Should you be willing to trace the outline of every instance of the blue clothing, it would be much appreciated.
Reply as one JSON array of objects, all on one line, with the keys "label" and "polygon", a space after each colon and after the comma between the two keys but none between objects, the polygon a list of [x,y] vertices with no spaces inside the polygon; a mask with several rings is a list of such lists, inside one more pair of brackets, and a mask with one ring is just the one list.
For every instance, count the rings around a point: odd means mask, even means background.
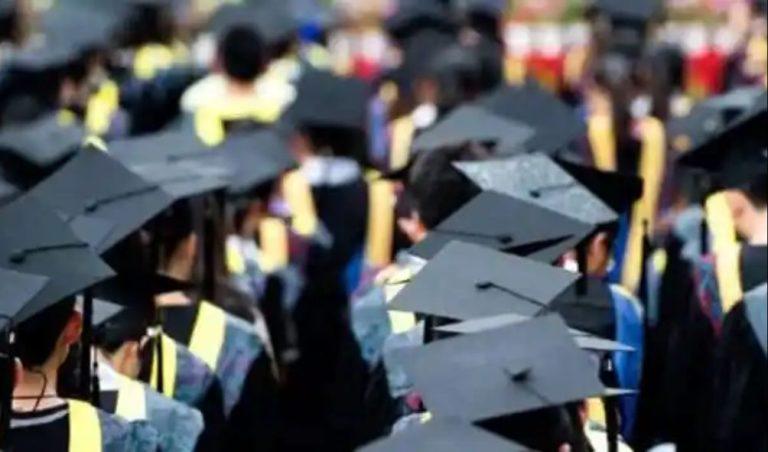
[{"label": "blue clothing", "polygon": [[[613,359],[619,384],[622,389],[639,391],[642,370],[644,338],[643,317],[643,309],[638,300],[625,290],[617,286],[611,286],[616,324],[616,341],[634,348],[633,352],[618,351],[613,353]],[[621,433],[625,438],[629,438],[633,430],[637,405],[637,395],[627,395],[620,398],[621,428]]]}]

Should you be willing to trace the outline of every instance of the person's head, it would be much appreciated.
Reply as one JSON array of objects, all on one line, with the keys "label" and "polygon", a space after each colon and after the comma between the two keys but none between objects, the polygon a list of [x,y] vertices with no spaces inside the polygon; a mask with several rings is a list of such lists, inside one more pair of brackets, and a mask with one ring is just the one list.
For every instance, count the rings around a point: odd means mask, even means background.
[{"label": "person's head", "polygon": [[427,232],[441,223],[481,191],[453,166],[453,162],[477,160],[485,156],[485,151],[472,145],[465,145],[457,147],[445,148],[418,155],[410,171],[407,183],[406,194],[412,204],[411,216],[398,220],[398,225],[411,241],[417,242],[424,238]]},{"label": "person's head", "polygon": [[71,346],[79,341],[82,328],[82,317],[75,309],[75,298],[68,298],[48,308],[19,324],[16,329],[16,340],[15,351],[25,370],[35,372],[47,372],[56,371],[65,361],[69,353]]},{"label": "person's head", "polygon": [[228,78],[237,83],[253,83],[263,70],[265,65],[265,51],[262,39],[253,28],[244,26],[236,26],[227,31],[220,42],[218,51],[221,67]]},{"label": "person's head", "polygon": [[159,265],[158,270],[181,280],[189,280],[193,277],[198,251],[198,236],[195,230],[195,223],[192,205],[187,201],[179,201],[156,218],[153,225],[154,239],[153,246],[158,247]]},{"label": "person's head", "polygon": [[[587,275],[600,278],[605,277],[610,268],[614,243],[618,230],[618,223],[602,226],[595,231],[589,238],[585,240],[582,250],[584,254]],[[577,268],[579,258],[577,250],[572,250],[564,256],[564,262]]]},{"label": "person's head", "polygon": [[138,310],[134,311],[126,310],[95,328],[95,343],[99,350],[117,372],[134,379],[139,377],[141,369],[141,347],[145,343],[146,331],[148,326],[147,317]]},{"label": "person's head", "polygon": [[765,237],[768,226],[765,220],[768,209],[768,176],[764,175],[754,179],[749,183],[741,187],[728,189],[723,192],[726,200],[731,211],[735,227],[739,235],[750,241]]}]

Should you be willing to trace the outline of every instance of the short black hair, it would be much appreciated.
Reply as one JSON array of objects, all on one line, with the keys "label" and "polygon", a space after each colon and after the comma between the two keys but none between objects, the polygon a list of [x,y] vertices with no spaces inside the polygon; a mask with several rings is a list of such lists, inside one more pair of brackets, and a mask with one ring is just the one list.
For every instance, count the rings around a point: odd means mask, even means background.
[{"label": "short black hair", "polygon": [[756,209],[763,209],[768,207],[768,175],[763,174],[753,179],[750,183],[745,186],[744,191],[747,197]]},{"label": "short black hair", "polygon": [[26,369],[32,369],[43,365],[51,356],[58,340],[62,333],[74,310],[75,298],[71,297],[57,303],[24,321],[17,326],[15,334],[16,338],[15,345],[16,354]]},{"label": "short black hair", "polygon": [[245,26],[238,26],[230,28],[221,40],[219,46],[219,54],[226,74],[232,78],[239,81],[248,82],[255,80],[262,71],[264,66],[265,50],[262,38],[259,35],[253,28]]},{"label": "short black hair", "polygon": [[478,151],[470,145],[456,147],[444,148],[421,154],[416,158],[410,172],[407,184],[407,194],[425,226],[429,229],[433,229],[474,197],[480,193],[480,189],[465,176],[453,166],[453,162],[478,160],[480,156]]}]

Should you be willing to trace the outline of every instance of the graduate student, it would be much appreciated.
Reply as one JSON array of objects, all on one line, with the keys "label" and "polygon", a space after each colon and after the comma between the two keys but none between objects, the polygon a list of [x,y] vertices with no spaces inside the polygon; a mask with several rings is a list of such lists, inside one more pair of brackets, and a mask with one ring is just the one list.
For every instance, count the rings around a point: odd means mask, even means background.
[{"label": "graduate student", "polygon": [[[25,450],[156,451],[158,446],[157,432],[145,423],[131,423],[103,412],[83,401],[68,400],[59,396],[57,385],[64,377],[59,372],[74,344],[78,342],[83,325],[82,317],[75,308],[76,294],[113,275],[110,269],[56,215],[30,200],[21,200],[5,206],[0,213],[0,220],[5,235],[0,247],[3,267],[17,271],[36,272],[49,278],[50,282],[13,316],[15,335],[14,354],[18,357],[21,367],[19,378],[13,390],[13,413],[7,443],[10,450]],[[37,229],[38,234],[30,234],[29,224],[42,220],[46,226]],[[74,268],[69,267],[70,262],[79,262]]]}]

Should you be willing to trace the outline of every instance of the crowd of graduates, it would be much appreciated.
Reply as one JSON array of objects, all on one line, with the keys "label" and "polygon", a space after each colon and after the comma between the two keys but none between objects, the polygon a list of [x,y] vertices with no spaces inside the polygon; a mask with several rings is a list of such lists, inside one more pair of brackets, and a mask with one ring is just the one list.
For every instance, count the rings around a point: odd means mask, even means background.
[{"label": "crowd of graduates", "polygon": [[[579,59],[578,77],[555,93],[529,79],[510,80],[502,29],[507,1],[400,0],[381,24],[395,56],[375,77],[356,77],[333,65],[328,40],[347,20],[336,8],[313,1],[55,0],[44,6],[23,0],[0,0],[0,449],[16,452],[209,451],[441,451],[767,451],[768,445],[768,157],[766,72],[750,64],[729,64],[725,91],[698,101],[685,98],[680,50],[653,37],[664,16],[663,4],[650,0],[595,0],[584,6],[592,40]],[[765,2],[750,3],[755,28],[766,28]]]}]

